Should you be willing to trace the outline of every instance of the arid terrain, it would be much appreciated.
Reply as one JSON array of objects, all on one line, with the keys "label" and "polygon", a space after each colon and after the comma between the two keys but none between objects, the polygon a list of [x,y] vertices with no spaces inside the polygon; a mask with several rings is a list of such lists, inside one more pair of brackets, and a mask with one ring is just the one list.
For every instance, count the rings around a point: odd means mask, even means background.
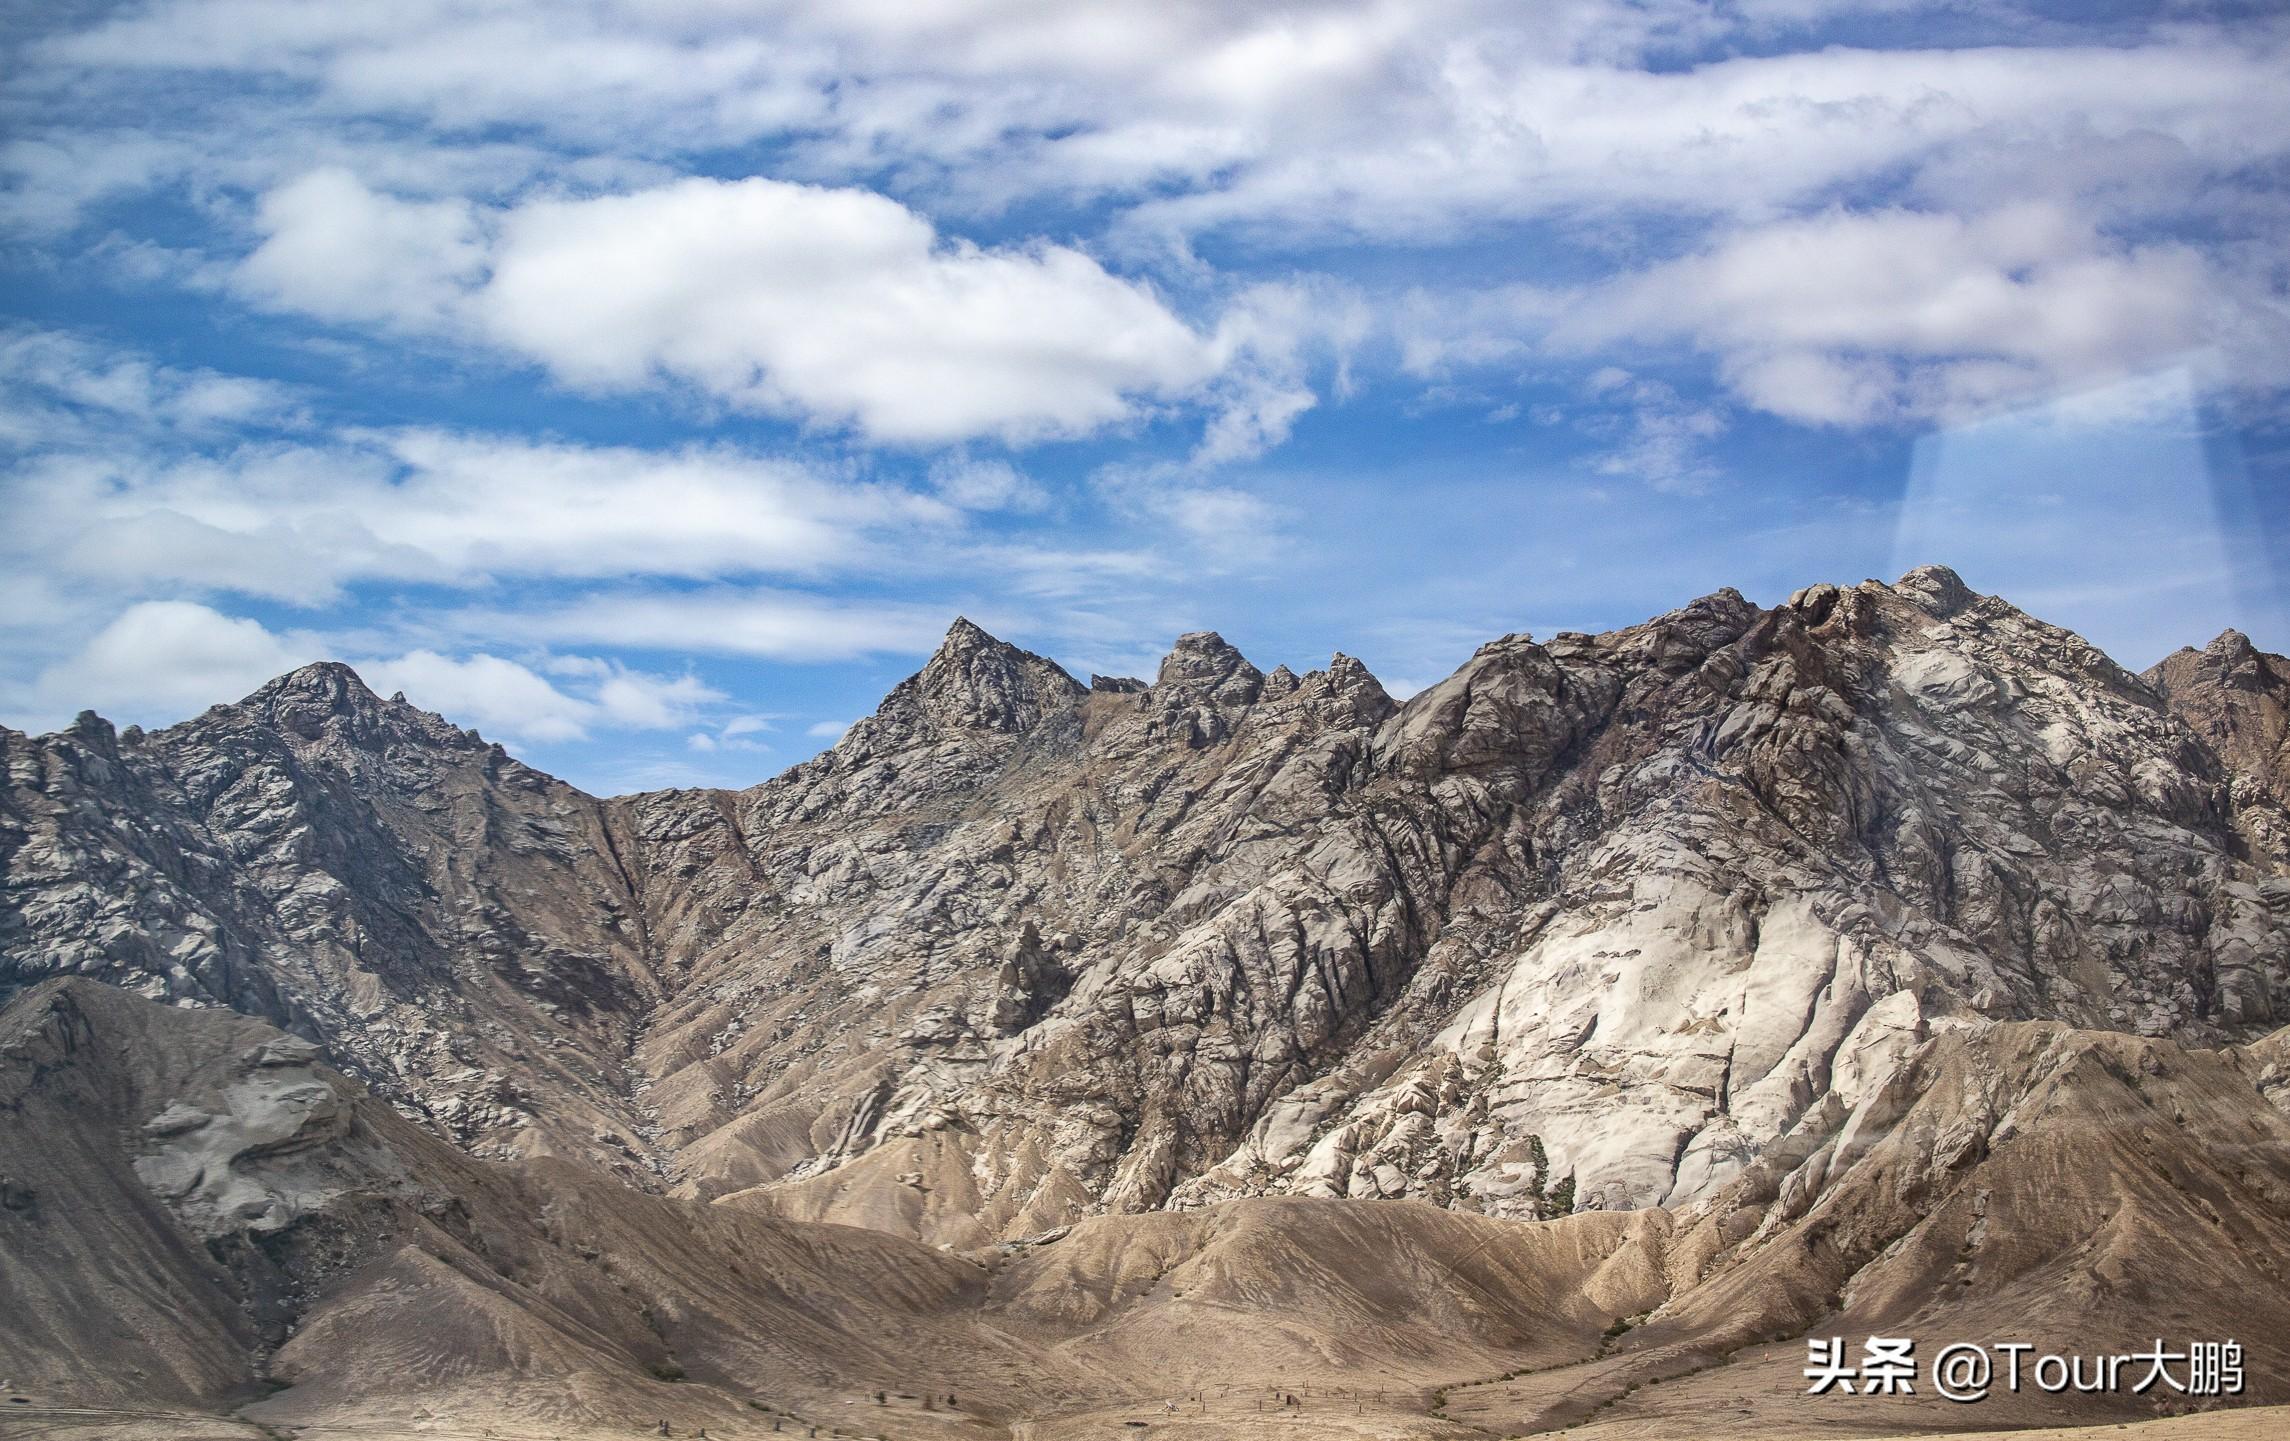
[{"label": "arid terrain", "polygon": [[[592,798],[329,664],[162,731],[0,732],[0,1381],[0,1435],[94,1437],[809,1435],[908,1437],[1870,1437],[2082,1424],[2155,1441],[2275,1434],[2290,1407],[2290,665],[2231,633],[2135,677],[2080,640],[1928,567],[1889,585],[1816,586],[1769,610],[1726,591],[1623,632],[1500,639],[1402,705],[1356,662],[1265,674],[1212,634],[1182,636],[1153,681],[1071,676],[968,625],[829,752],[753,789]],[[2240,1396],[2104,1393],[1806,1395],[1807,1338],[2009,1342],[2082,1357],[2229,1338],[2243,1346]]]}]

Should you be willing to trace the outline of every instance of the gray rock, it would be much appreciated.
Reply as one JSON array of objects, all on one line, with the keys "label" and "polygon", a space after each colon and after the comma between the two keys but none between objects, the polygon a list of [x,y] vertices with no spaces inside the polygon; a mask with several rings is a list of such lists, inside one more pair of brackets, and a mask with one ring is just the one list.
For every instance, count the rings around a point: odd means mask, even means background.
[{"label": "gray rock", "polygon": [[433,716],[372,696],[345,667],[316,665],[130,746],[93,721],[41,738],[2,733],[0,987],[70,970],[181,1003],[230,1005],[287,1025],[393,1102],[480,1153],[584,1152],[636,1183],[709,1196],[764,1186],[790,1215],[911,1220],[926,1239],[965,1245],[1040,1235],[1094,1210],[1189,1206],[1238,1195],[1406,1196],[1505,1215],[1696,1200],[1870,1105],[1904,1055],[1939,1035],[2027,1018],[2211,1044],[2256,1038],[2290,1010],[2290,882],[2284,875],[2280,660],[2223,642],[2136,679],[2090,646],[1928,566],[1892,585],[1816,586],[1767,611],[1726,590],[1629,630],[1492,641],[1454,675],[1399,706],[1356,660],[1266,675],[1213,633],[1182,636],[1151,685],[1072,677],[967,623],[832,750],[752,789],[588,798]]}]

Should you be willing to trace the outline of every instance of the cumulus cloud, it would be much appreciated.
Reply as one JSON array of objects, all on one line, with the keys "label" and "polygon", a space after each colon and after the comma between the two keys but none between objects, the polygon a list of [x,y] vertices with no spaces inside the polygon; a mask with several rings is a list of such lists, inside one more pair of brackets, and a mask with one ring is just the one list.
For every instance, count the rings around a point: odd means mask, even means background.
[{"label": "cumulus cloud", "polygon": [[77,654],[43,672],[33,688],[33,707],[50,721],[80,709],[95,709],[115,719],[148,723],[172,721],[215,704],[240,698],[271,678],[320,657],[317,641],[308,635],[275,635],[255,620],[226,616],[203,605],[179,601],[145,601],[129,606],[93,636]]},{"label": "cumulus cloud", "polygon": [[590,200],[530,203],[506,217],[492,280],[477,302],[486,331],[577,384],[630,387],[661,371],[733,403],[855,427],[880,440],[941,443],[984,434],[1016,439],[1085,434],[1130,414],[1133,397],[1167,397],[1194,389],[1217,369],[1215,354],[1144,286],[1114,277],[1082,252],[1047,244],[1005,251],[940,240],[926,219],[874,193],[753,179],[733,182],[691,179],[652,191]]},{"label": "cumulus cloud", "polygon": [[454,659],[428,650],[416,650],[399,657],[357,665],[367,685],[385,694],[402,691],[410,701],[486,732],[543,742],[583,739],[597,708],[564,694],[542,676],[517,662],[486,654]]},{"label": "cumulus cloud", "polygon": [[315,170],[262,196],[256,223],[265,239],[239,266],[234,277],[238,289],[264,303],[331,321],[375,322],[405,329],[426,329],[440,324],[484,266],[486,253],[474,207],[459,199],[413,201],[377,194],[343,168]]},{"label": "cumulus cloud", "polygon": [[1746,403],[1791,420],[1836,425],[1945,414],[1968,406],[2128,374],[2207,342],[2219,329],[2221,298],[2199,253],[2183,243],[2113,244],[2060,207],[2032,203],[1971,218],[1899,209],[1830,213],[1743,230],[1701,252],[1595,287],[1560,319],[1549,335],[1555,346],[1596,353],[1622,342],[1682,343],[1715,356],[1725,381]]},{"label": "cumulus cloud", "polygon": [[924,217],[874,192],[764,180],[688,179],[631,193],[576,199],[539,198],[481,215],[464,201],[410,201],[372,191],[344,172],[327,169],[266,194],[258,221],[267,238],[239,267],[237,284],[268,302],[328,320],[353,320],[474,337],[535,361],[574,387],[629,391],[669,378],[732,405],[847,428],[881,441],[928,445],[984,436],[1016,441],[1087,434],[1133,415],[1140,405],[1196,393],[1236,352],[1191,329],[1146,285],[1116,276],[1078,249],[1043,243],[996,250],[942,238]]},{"label": "cumulus cloud", "polygon": [[[2018,284],[2026,307],[2103,306],[2133,330],[2191,278],[2145,231],[2200,222],[2198,283],[2228,310],[2282,301],[2264,252],[2286,217],[2269,181],[2290,145],[2285,29],[2113,18],[2081,28],[1999,8],[1901,0],[1885,10],[1921,14],[1916,47],[1871,45],[1865,6],[1779,0],[1715,7],[1674,0],[1557,0],[1527,23],[1495,0],[1334,0],[1300,10],[1147,0],[1047,9],[1029,0],[815,6],[579,0],[542,14],[494,0],[421,0],[377,17],[274,0],[159,0],[31,46],[25,91],[63,103],[146,85],[154,69],[259,78],[260,99],[203,111],[196,138],[63,123],[27,129],[0,153],[17,214],[44,225],[98,198],[184,182],[249,198],[255,239],[232,283],[254,301],[338,322],[418,329],[506,349],[574,385],[619,390],[670,381],[715,400],[902,445],[1093,434],[1182,402],[1209,417],[1195,459],[1226,464],[1276,447],[1321,394],[1267,349],[1100,262],[1114,254],[1200,280],[1195,249],[1237,235],[1262,253],[1346,238],[1430,248],[1534,232],[1505,284],[1458,287],[1521,304],[1424,329],[1386,302],[1407,369],[1515,363],[1540,332],[1532,298],[1587,270],[1572,250],[1645,271],[1644,236],[1675,237],[1705,265],[1835,210],[1873,216],[1888,202],[1971,225],[2030,196],[2081,215],[2100,238],[2086,284],[2064,268]],[[1779,413],[1828,424],[1918,413],[1960,399],[2008,400],[2060,370],[2055,355],[1954,357],[1846,345],[1744,346],[1711,337],[1739,394]],[[975,244],[951,238],[925,215],[995,219],[1022,208],[1097,242]],[[767,154],[774,179],[666,178],[724,154]],[[1838,290],[1848,305],[1930,306],[1873,273]],[[1610,337],[1624,365],[1639,331]]]}]

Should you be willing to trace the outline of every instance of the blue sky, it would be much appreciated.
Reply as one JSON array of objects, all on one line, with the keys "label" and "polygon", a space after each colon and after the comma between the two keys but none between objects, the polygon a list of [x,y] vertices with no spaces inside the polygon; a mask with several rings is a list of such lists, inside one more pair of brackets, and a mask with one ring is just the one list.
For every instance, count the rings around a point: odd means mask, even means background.
[{"label": "blue sky", "polygon": [[335,656],[591,790],[753,782],[815,751],[919,662],[958,612],[1075,670],[1147,675],[1178,632],[1217,628],[1265,666],[1356,654],[1400,693],[1437,680],[1495,634],[1626,625],[1725,584],[1761,600],[1939,561],[2139,666],[2231,624],[2290,649],[2281,577],[2290,492],[2290,27],[2268,7],[1562,0],[1534,11],[1467,0],[1244,6],[1165,0],[856,0],[830,7],[719,0],[414,0],[386,6],[237,0],[0,4],[0,722],[47,730],[89,705],[125,724],[174,721],[305,660]]}]

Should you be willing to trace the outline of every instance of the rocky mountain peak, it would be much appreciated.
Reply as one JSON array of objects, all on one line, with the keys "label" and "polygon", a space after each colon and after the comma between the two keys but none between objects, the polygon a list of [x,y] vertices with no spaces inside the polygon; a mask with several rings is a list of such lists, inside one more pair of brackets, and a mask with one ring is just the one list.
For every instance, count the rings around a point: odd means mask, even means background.
[{"label": "rocky mountain peak", "polygon": [[1943,565],[1923,565],[1908,571],[1890,589],[1904,595],[1934,616],[1945,617],[1957,613],[1978,598],[1955,571]]},{"label": "rocky mountain peak", "polygon": [[2290,660],[2261,651],[2244,632],[2228,627],[2201,649],[2182,647],[2142,673],[2141,679],[2162,695],[2176,702],[2192,698],[2196,693],[2224,688],[2256,693],[2279,687],[2290,673]]},{"label": "rocky mountain peak", "polygon": [[967,621],[835,749],[747,792],[685,790],[597,802],[472,751],[427,746],[424,713],[377,700],[345,667],[313,666],[97,766],[71,737],[13,741],[0,820],[21,830],[0,912],[0,991],[65,973],[285,1019],[466,1145],[580,1154],[707,1198],[754,1190],[795,1219],[861,1219],[963,1247],[1036,1234],[1085,1214],[1264,1195],[1408,1197],[1516,1217],[1703,1197],[1792,1133],[1835,1083],[1848,1107],[1888,1056],[1946,1027],[2025,1017],[2234,1042],[2290,1008],[2290,829],[2277,829],[2285,692],[2227,689],[2209,652],[2181,652],[2185,683],[2138,686],[2087,663],[2085,645],[1930,567],[1891,585],[1821,586],[1770,612],[1724,590],[1631,628],[1494,642],[1397,711],[1356,659],[1266,676],[1212,631],[1182,636],[1144,695],[1105,695]]},{"label": "rocky mountain peak", "polygon": [[325,731],[330,723],[363,732],[385,715],[390,705],[374,692],[351,666],[334,660],[306,665],[267,682],[238,703],[241,710],[249,712],[291,734],[313,739]]},{"label": "rocky mountain peak", "polygon": [[[309,664],[269,681],[231,708],[247,719],[285,735],[307,741],[338,739],[363,747],[390,747],[403,744],[456,751],[480,745],[482,737],[412,703],[401,692],[386,700],[369,687],[352,666],[335,660]],[[184,724],[198,727],[200,718]]]},{"label": "rocky mountain peak", "polygon": [[93,710],[80,710],[68,730],[69,734],[101,751],[110,752],[116,748],[117,734],[111,722]]},{"label": "rocky mountain peak", "polygon": [[2236,827],[2255,852],[2290,862],[2290,659],[2259,650],[2244,633],[2229,627],[2200,651],[2184,646],[2140,675],[2180,721],[2211,745],[2238,776],[2229,796]]},{"label": "rocky mountain peak", "polygon": [[321,661],[297,668],[264,684],[240,702],[242,706],[274,713],[315,707],[334,714],[350,714],[378,710],[384,703],[349,664],[337,661]]},{"label": "rocky mountain peak", "polygon": [[1338,650],[1334,653],[1326,671],[1317,675],[1329,696],[1359,721],[1369,724],[1379,723],[1397,710],[1397,704],[1364,663]]},{"label": "rocky mountain peak", "polygon": [[962,653],[993,650],[1006,644],[966,617],[957,615],[941,643],[940,652]]},{"label": "rocky mountain peak", "polygon": [[2206,662],[2224,674],[2236,676],[2246,687],[2261,684],[2260,673],[2263,668],[2263,657],[2248,636],[2236,629],[2229,628],[2224,630],[2205,647],[2202,654]]},{"label": "rocky mountain peak", "polygon": [[1253,702],[1262,691],[1264,676],[1240,651],[1211,630],[1180,635],[1159,667],[1153,689],[1157,692],[1181,695],[1219,705],[1245,705]]},{"label": "rocky mountain peak", "polygon": [[920,671],[896,688],[877,711],[877,720],[937,730],[976,731],[1016,734],[1029,730],[1050,712],[1076,702],[1087,690],[1053,661],[1000,640],[966,618],[956,618],[940,647]]},{"label": "rocky mountain peak", "polygon": [[1371,685],[1381,690],[1380,684],[1363,662],[1338,650],[1333,655],[1327,672],[1332,686],[1342,690],[1349,690]]}]

